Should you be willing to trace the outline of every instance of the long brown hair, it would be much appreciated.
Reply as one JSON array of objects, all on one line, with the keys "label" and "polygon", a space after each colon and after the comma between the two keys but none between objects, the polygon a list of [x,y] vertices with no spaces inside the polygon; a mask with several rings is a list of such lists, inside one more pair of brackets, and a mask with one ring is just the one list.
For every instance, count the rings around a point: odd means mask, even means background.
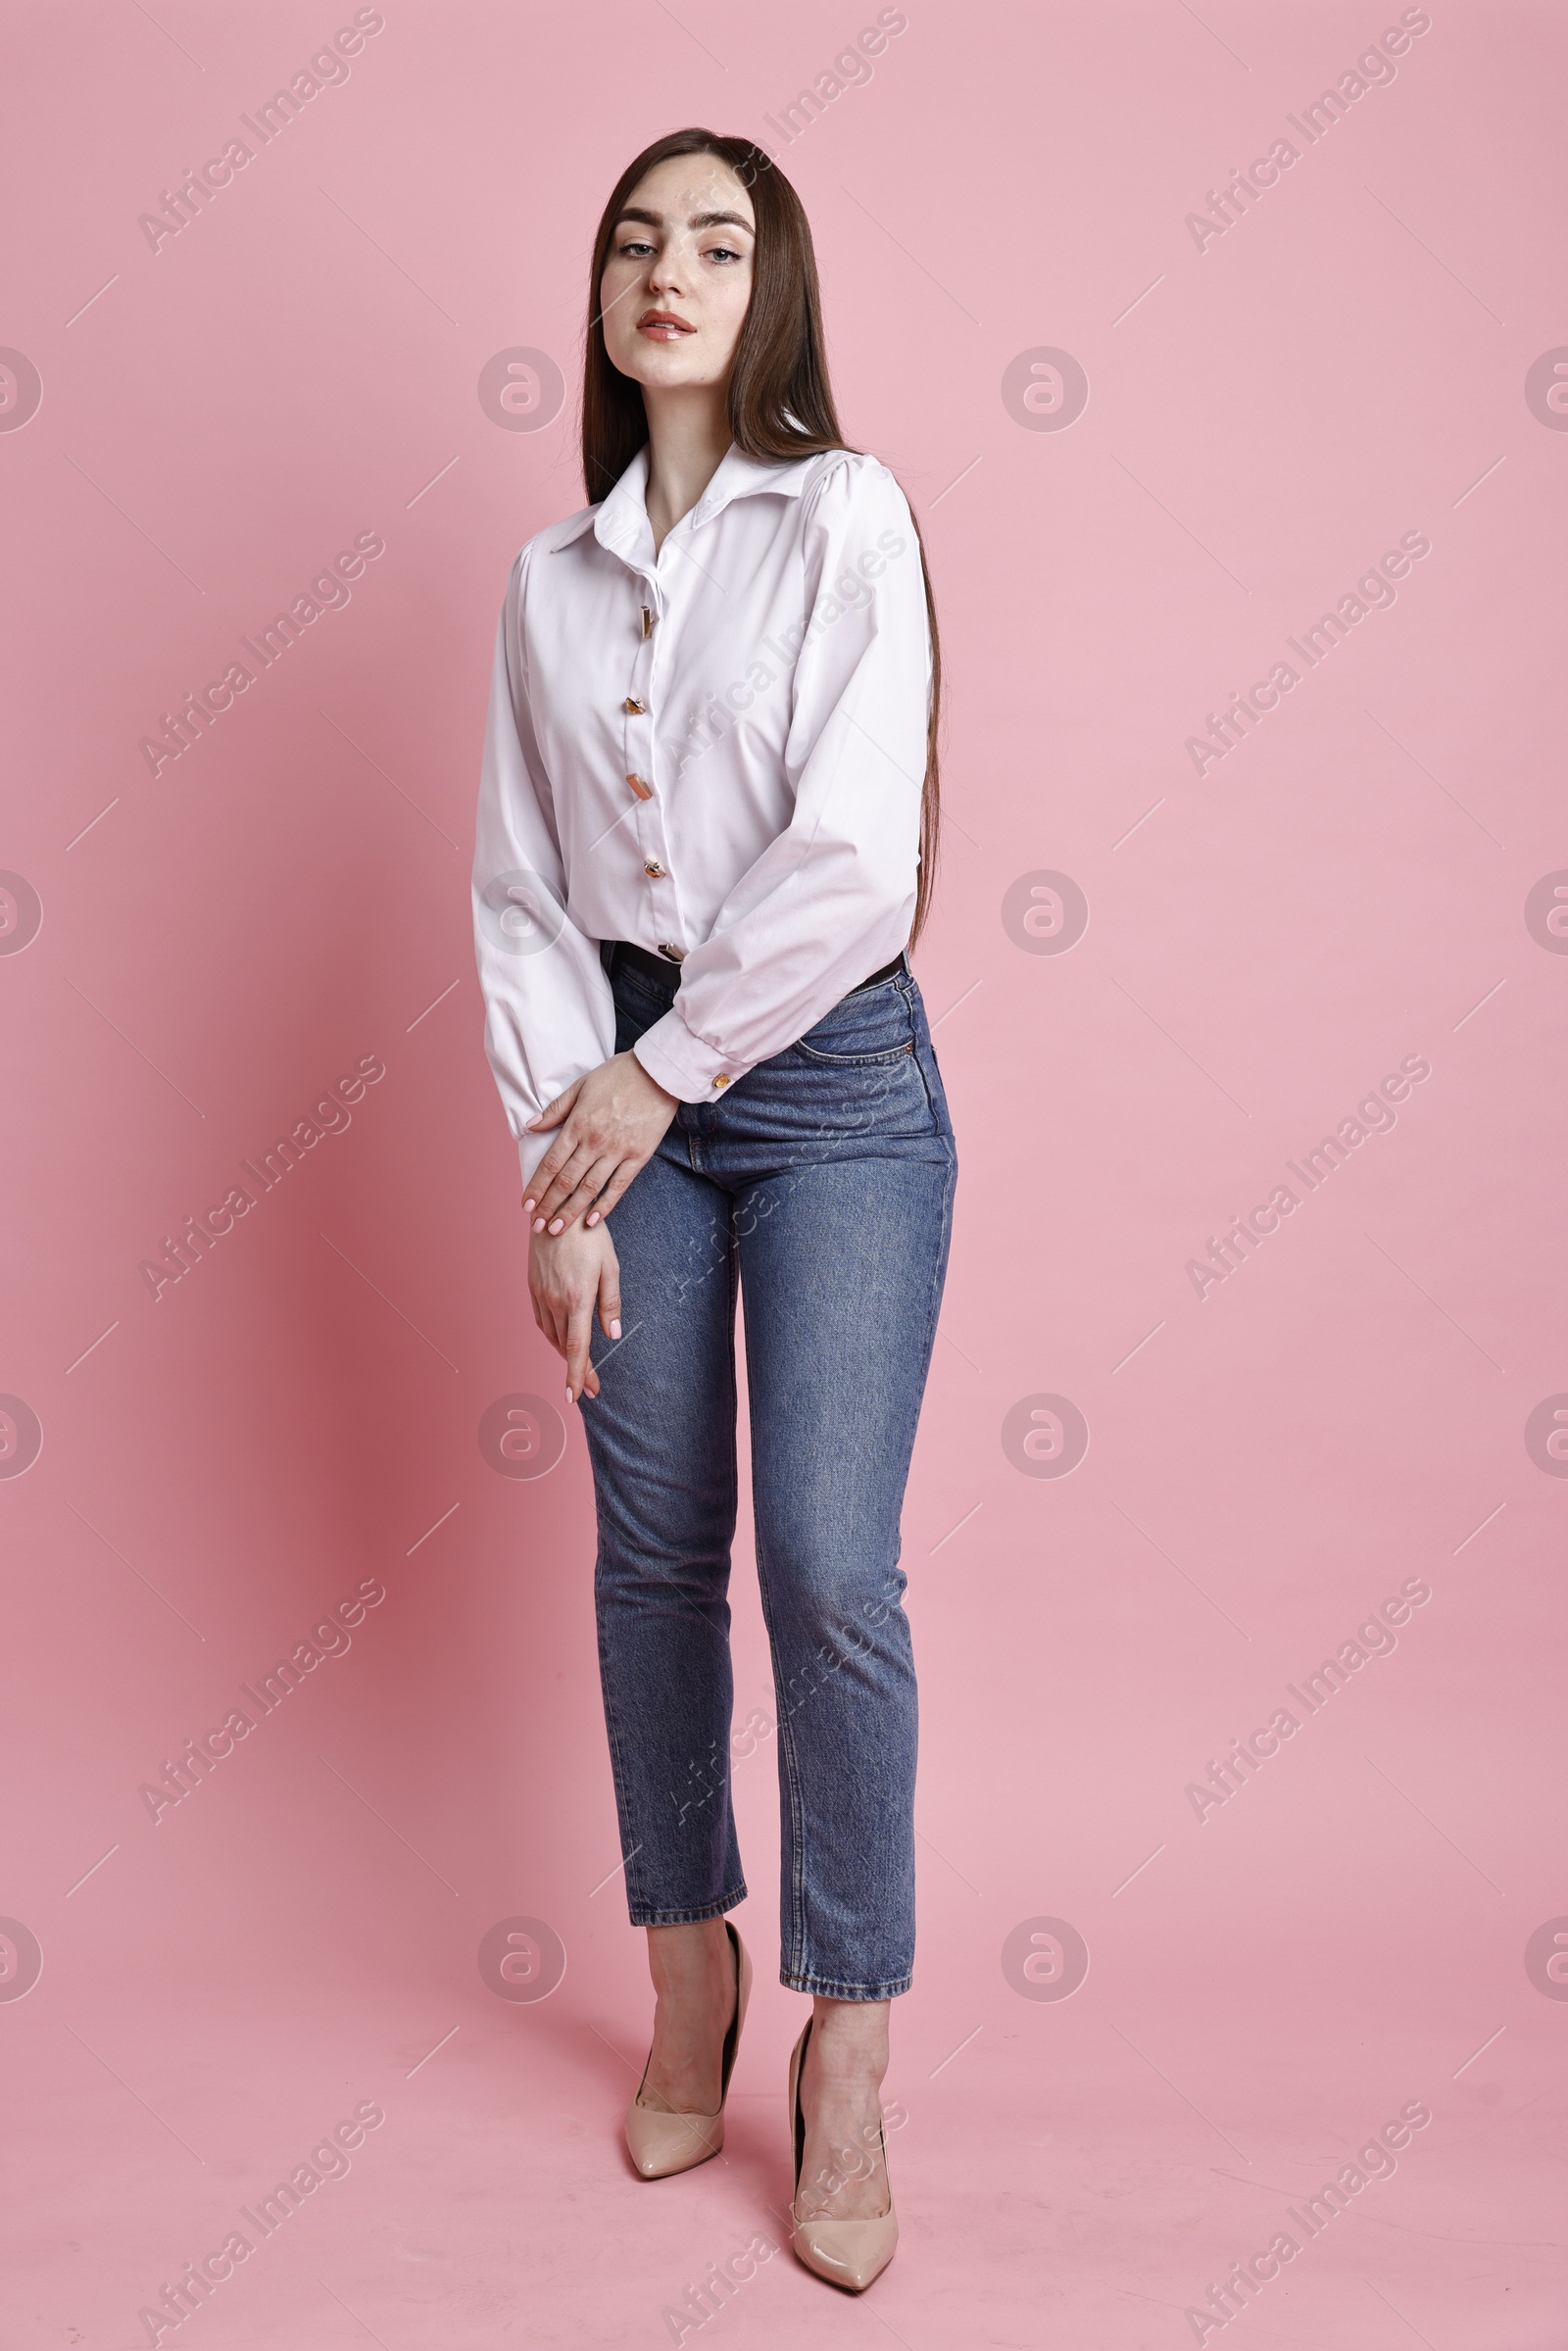
[{"label": "long brown hair", "polygon": [[[636,185],[649,171],[671,157],[709,153],[725,163],[752,193],[757,226],[753,290],[731,369],[728,397],[730,436],[743,455],[759,461],[785,461],[847,447],[834,405],[826,359],[818,280],[808,220],[794,187],[765,152],[752,142],[693,127],[658,139],[631,162],[612,192],[595,238],[590,274],[582,402],[582,465],[589,502],[603,500],[650,437],[641,387],[611,363],[604,336],[600,291],[614,227]],[[909,945],[918,939],[931,906],[939,839],[940,639],[923,540],[915,520],[931,637],[932,680],[921,808],[917,892]]]}]

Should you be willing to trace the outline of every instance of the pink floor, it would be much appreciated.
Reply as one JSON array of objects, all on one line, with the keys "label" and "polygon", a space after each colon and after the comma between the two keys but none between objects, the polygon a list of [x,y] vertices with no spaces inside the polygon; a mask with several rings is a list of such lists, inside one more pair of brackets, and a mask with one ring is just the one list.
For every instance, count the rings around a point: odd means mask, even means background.
[{"label": "pink floor", "polygon": [[[1506,2034],[1453,2082],[1466,2052],[1396,2038],[1335,2046],[1228,2046],[1222,1983],[1206,2019],[1210,2063],[1162,2082],[1160,2025],[1146,2017],[1135,2048],[1108,2007],[1022,2005],[1004,1987],[976,2005],[979,2034],[938,2073],[952,2020],[911,1994],[887,2093],[909,2118],[889,2138],[903,2235],[895,2265],[859,2303],[816,2282],[784,2248],[782,2210],[788,2195],[782,2082],[796,2001],[760,1980],[722,2159],[672,2181],[641,2183],[619,2154],[618,2113],[634,2086],[646,2005],[627,1964],[622,2000],[604,1983],[566,1983],[543,2005],[504,2007],[479,1984],[325,1984],[311,2001],[301,1956],[223,1996],[171,1983],[132,2004],[30,1996],[9,2073],[6,2131],[14,2161],[24,2147],[25,2221],[9,2192],[6,2346],[74,2344],[114,2351],[151,2339],[137,2312],[238,2229],[255,2248],[191,2318],[158,2336],[243,2351],[326,2351],[375,2338],[392,2351],[533,2341],[581,2345],[680,2342],[1055,2346],[1091,2351],[1153,2351],[1199,2338],[1184,2311],[1285,2229],[1304,2248],[1245,2313],[1201,2338],[1367,2351],[1554,2351],[1565,2339],[1561,2160],[1565,2099],[1560,2064],[1545,2079]],[[1294,2215],[1407,2101],[1430,2107],[1433,2121],[1311,2240]],[[249,2218],[266,2195],[361,2105],[385,2113],[349,2160],[264,2239]],[[777,2248],[706,2323],[696,2323],[686,2292],[759,2237]]]}]

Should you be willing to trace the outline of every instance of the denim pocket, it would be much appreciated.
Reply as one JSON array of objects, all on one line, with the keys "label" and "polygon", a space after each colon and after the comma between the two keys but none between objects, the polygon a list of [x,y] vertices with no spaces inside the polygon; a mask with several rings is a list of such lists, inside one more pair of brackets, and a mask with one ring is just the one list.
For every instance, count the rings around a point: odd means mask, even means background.
[{"label": "denim pocket", "polygon": [[916,1037],[912,1005],[904,981],[897,978],[842,999],[793,1049],[809,1061],[840,1068],[868,1067],[893,1063],[915,1053]]}]

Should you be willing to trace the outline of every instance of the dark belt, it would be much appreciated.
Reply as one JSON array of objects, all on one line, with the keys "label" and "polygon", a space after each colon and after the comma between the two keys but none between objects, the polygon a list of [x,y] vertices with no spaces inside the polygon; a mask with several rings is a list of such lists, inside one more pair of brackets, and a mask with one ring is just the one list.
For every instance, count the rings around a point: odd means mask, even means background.
[{"label": "dark belt", "polygon": [[[649,978],[667,985],[673,980],[678,985],[679,963],[622,941],[602,942],[601,954],[607,973],[612,973],[616,962],[620,962]],[[851,993],[858,993],[890,980],[906,968],[903,953],[857,986]]]}]

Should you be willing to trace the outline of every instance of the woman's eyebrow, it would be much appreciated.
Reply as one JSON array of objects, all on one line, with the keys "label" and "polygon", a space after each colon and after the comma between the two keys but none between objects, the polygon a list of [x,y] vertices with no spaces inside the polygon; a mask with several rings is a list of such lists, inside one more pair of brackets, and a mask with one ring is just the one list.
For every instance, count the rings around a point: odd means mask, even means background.
[{"label": "woman's eyebrow", "polygon": [[[691,215],[687,225],[695,230],[722,224],[736,225],[750,234],[756,234],[754,224],[743,216],[729,211],[712,211]],[[666,225],[664,216],[646,208],[628,207],[617,216],[616,225],[625,222],[637,222],[660,228]]]}]

